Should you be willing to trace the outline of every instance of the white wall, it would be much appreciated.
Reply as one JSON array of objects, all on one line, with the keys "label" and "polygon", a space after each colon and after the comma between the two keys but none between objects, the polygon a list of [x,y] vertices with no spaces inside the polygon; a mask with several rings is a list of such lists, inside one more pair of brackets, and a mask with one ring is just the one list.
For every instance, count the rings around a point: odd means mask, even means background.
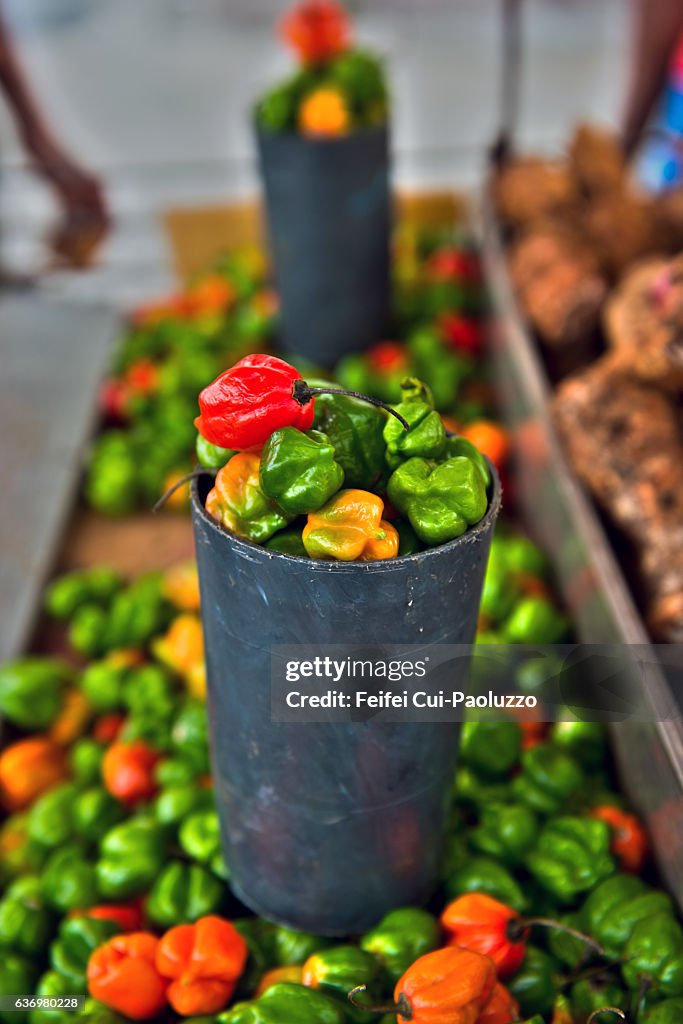
[{"label": "white wall", "polygon": [[[106,255],[113,270],[136,281],[161,263],[162,247],[152,216],[165,204],[248,194],[257,187],[247,113],[254,97],[288,68],[288,58],[272,35],[273,16],[287,5],[273,0],[0,0],[15,29],[22,57],[45,110],[61,136],[82,160],[105,176],[120,224]],[[484,149],[496,129],[499,103],[500,0],[369,0],[355,6],[358,38],[386,54],[394,95],[394,135],[397,179],[405,185],[474,185]],[[520,138],[524,144],[559,150],[577,116],[615,121],[623,89],[628,35],[628,0],[526,0],[524,19],[525,60]],[[51,208],[46,194],[22,170],[20,150],[9,129],[6,112],[0,111],[0,133],[5,184],[0,209],[11,254],[27,264],[39,258],[35,237]]]}]

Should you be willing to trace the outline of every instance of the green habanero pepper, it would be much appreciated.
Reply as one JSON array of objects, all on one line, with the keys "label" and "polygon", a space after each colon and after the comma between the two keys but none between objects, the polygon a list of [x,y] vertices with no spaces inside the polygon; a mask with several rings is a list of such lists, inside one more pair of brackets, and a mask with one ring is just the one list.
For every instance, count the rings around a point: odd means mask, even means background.
[{"label": "green habanero pepper", "polygon": [[609,853],[610,845],[610,831],[605,822],[592,819],[565,816],[552,819],[543,828],[534,849],[527,855],[526,866],[537,882],[561,903],[571,903],[581,894],[591,889],[615,870],[615,864]]},{"label": "green habanero pepper", "polygon": [[[385,456],[386,448],[383,432],[387,418],[385,413],[375,406],[347,395],[331,394],[320,394],[315,397],[314,425],[326,435],[333,446],[336,460],[343,470],[345,487],[373,491],[385,472]],[[323,386],[326,382],[308,381]]]},{"label": "green habanero pepper", "polygon": [[265,542],[265,547],[271,550],[297,557],[308,557],[302,538],[302,529],[293,527],[290,529],[282,530],[275,534]]},{"label": "green habanero pepper", "polygon": [[446,434],[440,415],[435,411],[432,396],[426,385],[414,378],[405,378],[401,385],[401,401],[393,408],[410,424],[407,430],[393,415],[386,420],[383,430],[387,462],[392,469],[396,469],[403,461],[416,457],[436,459],[443,454],[446,443]]},{"label": "green habanero pepper", "polygon": [[[604,946],[605,933],[612,929],[615,918],[619,917],[622,907],[626,906],[632,901],[652,892],[651,888],[635,875],[617,872],[602,882],[590,892],[580,911],[579,928],[592,936]],[[620,949],[612,951],[618,956]]]},{"label": "green habanero pepper", "polygon": [[203,700],[188,699],[181,707],[173,723],[171,734],[173,748],[179,756],[194,766],[200,775],[210,773],[207,717],[206,706]]},{"label": "green habanero pepper", "polygon": [[72,810],[72,816],[74,831],[80,837],[94,842],[125,818],[125,811],[121,804],[100,785],[96,785],[88,788],[78,794],[75,799]]},{"label": "green habanero pepper", "polygon": [[154,803],[154,816],[161,825],[174,825],[179,826],[189,816],[211,810],[214,804],[213,794],[210,790],[201,787],[195,781],[182,784],[169,786],[159,793]]},{"label": "green habanero pepper", "polygon": [[41,876],[41,890],[46,903],[56,910],[66,913],[73,910],[94,905],[97,901],[99,895],[95,868],[87,856],[81,843],[72,842],[61,846],[50,855]]},{"label": "green habanero pepper", "polygon": [[673,917],[673,904],[668,894],[661,890],[652,890],[636,896],[619,905],[614,912],[603,921],[600,930],[600,941],[610,955],[619,956],[635,927],[639,922],[656,914],[663,913],[668,913]]},{"label": "green habanero pepper", "polygon": [[643,1019],[643,1024],[679,1024],[683,1019],[683,998],[666,999],[656,1004],[647,1010]]},{"label": "green habanero pepper", "polygon": [[[72,986],[66,977],[51,969],[41,976],[36,985],[35,995],[49,1000],[53,999],[58,1000],[63,997],[75,994]],[[55,1008],[44,1007],[32,1009],[29,1014],[29,1024],[66,1024],[75,1017],[72,1010],[60,1009],[55,1002]]]},{"label": "green habanero pepper", "polygon": [[[100,857],[95,866],[97,884],[102,897],[108,900],[124,900],[141,894],[149,888],[161,872],[166,859],[166,837],[163,829],[156,822],[143,818],[131,818],[116,826],[104,835],[100,848]],[[92,900],[81,904],[86,906],[96,902]]]},{"label": "green habanero pepper", "polygon": [[45,906],[41,889],[40,879],[36,876],[26,875],[13,882],[5,891],[0,904],[0,948],[8,949],[37,958],[43,953],[53,933],[54,923],[54,916]]},{"label": "green habanero pepper", "polygon": [[446,459],[460,456],[469,458],[475,465],[479,471],[486,489],[491,485],[491,475],[487,461],[481,451],[473,443],[458,435],[450,435],[446,437],[445,449],[442,457]]},{"label": "green habanero pepper", "polygon": [[480,613],[487,619],[496,624],[500,623],[510,612],[519,596],[519,587],[514,575],[509,572],[504,556],[499,545],[492,547],[487,565],[480,607]]},{"label": "green habanero pepper", "polygon": [[166,628],[175,613],[173,608],[164,596],[164,583],[163,574],[159,572],[151,572],[137,578],[135,582],[115,596],[108,614],[105,641],[107,650],[131,647],[144,647],[152,637]]},{"label": "green habanero pepper", "polygon": [[544,743],[525,751],[522,755],[522,773],[513,780],[512,789],[514,796],[540,814],[545,815],[557,814],[565,805],[567,801],[583,784],[583,773],[573,758],[552,744]]},{"label": "green habanero pepper", "polygon": [[217,473],[214,486],[207,497],[205,505],[207,512],[227,529],[239,536],[256,543],[262,543],[289,524],[292,516],[285,513],[273,499],[268,496],[262,486],[260,474],[260,457],[254,453],[240,452],[235,456]]},{"label": "green habanero pepper", "polygon": [[512,643],[556,644],[566,637],[570,620],[545,598],[538,596],[528,596],[519,601],[501,627],[505,642]]},{"label": "green habanero pepper", "polygon": [[333,945],[333,940],[310,933],[287,928],[283,926],[274,926],[271,938],[276,966],[301,965],[312,955]]},{"label": "green habanero pepper", "polygon": [[162,927],[169,928],[176,924],[193,922],[204,916],[218,913],[225,899],[226,891],[224,884],[205,868],[197,864],[188,865],[178,861],[173,861],[163,869],[154,882],[146,902],[146,913],[153,922]]},{"label": "green habanero pepper", "polygon": [[120,931],[116,923],[110,920],[98,919],[83,916],[63,919],[57,937],[50,947],[49,958],[52,969],[67,979],[72,987],[70,991],[74,994],[87,991],[86,976],[88,961],[94,950]]},{"label": "green habanero pepper", "polygon": [[510,872],[501,864],[489,857],[472,857],[462,868],[445,878],[445,887],[448,899],[453,899],[465,893],[484,893],[522,913],[528,909],[528,900],[519,884]]},{"label": "green habanero pepper", "polygon": [[[624,990],[607,975],[603,978],[599,977],[578,981],[571,988],[569,993],[571,1006],[580,1019],[587,1020],[592,1013],[601,1008],[609,1006],[625,1010],[628,1005],[628,998]],[[605,1024],[610,1017],[606,1015]]]},{"label": "green habanero pepper", "polygon": [[595,769],[601,766],[607,753],[607,744],[604,726],[597,722],[571,721],[565,721],[554,723],[551,733],[551,741],[566,750],[575,757],[577,761],[587,769]]},{"label": "green habanero pepper", "polygon": [[532,810],[524,804],[506,803],[483,804],[479,824],[470,832],[470,840],[474,849],[497,859],[510,866],[519,865],[534,844],[538,833],[538,824],[536,816]]},{"label": "green habanero pepper", "polygon": [[104,753],[104,746],[90,737],[84,737],[77,740],[71,747],[69,751],[69,766],[74,780],[80,785],[87,785],[99,781],[101,777],[101,764]]},{"label": "green habanero pepper", "polygon": [[462,727],[460,747],[460,759],[479,775],[487,779],[494,779],[508,774],[518,762],[521,754],[522,735],[520,726],[515,722],[506,722],[466,721]]},{"label": "green habanero pepper", "polygon": [[[28,958],[12,953],[4,952],[0,963],[0,996],[32,994],[38,972],[38,968]],[[0,1020],[5,1024],[24,1024],[28,1016],[26,1012],[14,1010],[0,1010]]]},{"label": "green habanero pepper", "polygon": [[407,517],[420,540],[429,545],[439,545],[460,536],[471,526],[479,522],[485,514],[488,506],[486,491],[480,475],[473,462],[463,457],[456,457],[435,465],[423,458],[410,458],[395,470],[388,482],[387,493],[394,506]]},{"label": "green habanero pepper", "polygon": [[58,786],[42,795],[31,807],[28,814],[28,837],[48,848],[57,848],[72,838],[75,832],[73,811],[74,803],[79,792],[79,788],[76,784],[68,782]]},{"label": "green habanero pepper", "polygon": [[77,1017],[79,1024],[126,1024],[127,1019],[115,1012],[111,1009],[95,999],[86,999],[85,1005],[79,1013]]},{"label": "green habanero pepper", "polygon": [[417,328],[408,338],[408,351],[415,364],[416,372],[430,387],[436,408],[444,410],[452,407],[463,382],[472,371],[472,362],[468,358],[456,353],[445,345],[437,328],[427,325]]},{"label": "green habanero pepper", "polygon": [[468,767],[462,765],[457,771],[455,782],[454,795],[457,803],[480,809],[490,803],[508,802],[511,798],[509,781],[502,781],[492,782],[482,779]]},{"label": "green habanero pepper", "polygon": [[303,981],[306,986],[340,1000],[345,1009],[345,1016],[352,1021],[356,1021],[360,1024],[367,1024],[375,1019],[375,1014],[352,1006],[348,1000],[348,993],[358,985],[365,985],[370,1001],[380,995],[381,965],[374,955],[356,946],[348,945],[339,945],[313,954],[305,963],[303,969]]},{"label": "green habanero pepper", "polygon": [[233,450],[224,448],[213,444],[205,439],[199,432],[197,435],[195,448],[197,459],[200,465],[205,468],[218,470],[224,466],[235,453]]},{"label": "green habanero pepper", "polygon": [[49,615],[60,620],[70,620],[82,605],[92,602],[107,604],[113,596],[122,586],[122,578],[116,570],[106,567],[97,567],[89,570],[73,572],[61,575],[48,586],[45,597],[45,608]]},{"label": "green habanero pepper", "polygon": [[[564,965],[575,968],[584,962],[590,950],[584,941],[567,931],[559,929],[548,929],[546,937],[549,950],[556,959]],[[557,917],[558,922],[574,930],[582,931],[582,917],[579,911]]]},{"label": "green habanero pepper", "polygon": [[129,665],[117,664],[105,658],[98,661],[91,662],[83,671],[80,681],[80,687],[87,699],[98,712],[107,712],[119,710],[124,706],[124,685],[130,671]]},{"label": "green habanero pepper", "polygon": [[391,911],[372,929],[364,934],[360,941],[360,947],[375,956],[382,962],[393,985],[419,957],[439,947],[440,931],[438,923],[432,915],[422,909],[409,907]]},{"label": "green habanero pepper", "polygon": [[316,430],[304,432],[294,427],[287,426],[274,431],[266,442],[261,453],[260,480],[264,492],[288,514],[294,516],[307,514],[320,508],[344,483],[344,471],[335,458],[335,449],[326,435]]},{"label": "green habanero pepper", "polygon": [[336,1000],[322,993],[298,984],[284,982],[272,986],[258,999],[236,1005],[216,1018],[218,1024],[288,1024],[345,1024],[346,1017],[343,1006]]},{"label": "green habanero pepper", "polygon": [[48,728],[56,718],[62,706],[64,689],[73,674],[67,666],[53,659],[30,657],[6,663],[0,666],[0,713],[8,720],[19,727],[36,731]]},{"label": "green habanero pepper", "polygon": [[638,991],[643,982],[648,984],[648,991],[654,996],[683,996],[683,930],[669,912],[661,912],[640,920],[635,926],[623,950],[624,962],[622,966],[622,974],[625,982],[632,991]]},{"label": "green habanero pepper", "polygon": [[542,1015],[549,1014],[552,1009],[558,988],[557,964],[552,957],[542,950],[533,946],[528,946],[521,967],[507,983],[508,989],[517,1001],[524,1016]]}]

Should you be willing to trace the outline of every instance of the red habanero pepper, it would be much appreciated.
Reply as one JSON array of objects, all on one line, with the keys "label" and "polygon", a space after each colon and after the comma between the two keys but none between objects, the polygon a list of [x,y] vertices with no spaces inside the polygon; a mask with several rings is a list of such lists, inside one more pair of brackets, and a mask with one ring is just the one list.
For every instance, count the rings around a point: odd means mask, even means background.
[{"label": "red habanero pepper", "polygon": [[117,935],[96,949],[90,957],[87,970],[88,989],[91,996],[107,1006],[134,1020],[145,1020],[155,1016],[165,1007],[167,982],[161,975],[154,964],[159,940],[152,933],[138,932],[125,935]]},{"label": "red habanero pepper", "polygon": [[103,757],[102,766],[102,776],[105,787],[109,793],[126,806],[134,806],[138,803],[150,799],[155,795],[158,788],[154,776],[154,769],[160,759],[160,753],[140,739],[129,743],[116,742],[110,746]]},{"label": "red habanero pepper", "polygon": [[366,352],[366,360],[369,367],[374,371],[380,373],[391,373],[408,369],[408,358],[404,346],[394,341],[384,341],[373,346]]},{"label": "red habanero pepper", "polygon": [[295,53],[301,62],[306,65],[322,64],[348,49],[351,41],[351,31],[349,19],[343,7],[334,0],[305,0],[292,8],[281,21],[280,32],[282,37]]},{"label": "red habanero pepper", "polygon": [[509,991],[502,984],[497,983],[490,999],[477,1019],[477,1024],[512,1024],[519,1019],[519,1005]]},{"label": "red habanero pepper", "polygon": [[200,434],[212,444],[239,452],[256,452],[262,447],[274,431],[290,425],[304,432],[312,426],[314,413],[314,395],[319,394],[342,394],[358,398],[382,408],[399,420],[406,430],[408,425],[401,415],[388,405],[373,397],[334,387],[311,387],[302,378],[296,369],[282,360],[268,355],[254,354],[245,357],[218,377],[199,394],[200,416],[193,421]]},{"label": "red habanero pepper", "polygon": [[75,912],[72,916],[93,918],[99,920],[109,920],[118,925],[123,933],[138,932],[142,929],[143,923],[142,901],[136,901],[131,903],[119,904],[99,905]]},{"label": "red habanero pepper", "polygon": [[491,958],[500,977],[504,978],[515,973],[523,961],[526,949],[523,932],[521,938],[509,938],[509,921],[522,921],[516,911],[497,900],[483,893],[468,893],[456,899],[447,906],[441,917],[441,922],[448,936],[449,945],[468,949]]},{"label": "red habanero pepper", "polygon": [[210,914],[191,924],[184,924],[171,928],[160,940],[156,956],[156,966],[159,973],[169,980],[167,998],[173,1009],[182,1016],[213,1014],[224,1008],[231,997],[247,960],[248,948],[245,940],[229,921]]},{"label": "red habanero pepper", "polygon": [[438,325],[447,343],[456,350],[471,355],[476,355],[481,351],[484,338],[481,326],[473,320],[456,313],[445,312],[439,317]]},{"label": "red habanero pepper", "polygon": [[481,268],[476,254],[470,252],[462,251],[452,247],[444,247],[434,252],[428,259],[425,269],[426,276],[437,281],[453,279],[458,279],[464,282],[473,284],[481,282]]},{"label": "red habanero pepper", "polygon": [[260,448],[275,430],[289,425],[306,432],[313,424],[314,404],[312,397],[303,404],[294,397],[294,384],[302,378],[296,369],[281,359],[268,355],[254,354],[245,357],[223,373],[199,394],[200,416],[195,419],[195,425],[202,436],[212,444],[237,451],[248,451]]},{"label": "red habanero pepper", "polygon": [[601,805],[591,810],[591,816],[606,822],[612,830],[611,849],[624,870],[635,873],[639,873],[647,856],[648,848],[648,841],[647,834],[640,821],[635,815],[628,813],[613,805]]},{"label": "red habanero pepper", "polygon": [[98,743],[107,744],[113,743],[124,726],[126,721],[125,716],[118,713],[112,712],[100,716],[96,721],[93,727],[92,733],[93,737]]}]

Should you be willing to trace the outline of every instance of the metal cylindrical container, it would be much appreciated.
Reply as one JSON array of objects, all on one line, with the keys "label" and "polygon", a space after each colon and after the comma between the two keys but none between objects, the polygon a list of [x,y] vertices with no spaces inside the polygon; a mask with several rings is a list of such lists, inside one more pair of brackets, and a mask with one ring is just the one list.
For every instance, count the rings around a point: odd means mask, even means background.
[{"label": "metal cylindrical container", "polygon": [[209,516],[203,506],[211,481],[203,477],[193,485],[192,506],[206,648],[210,734],[216,797],[231,883],[238,897],[256,912],[284,924],[322,934],[339,935],[362,932],[391,908],[425,900],[436,885],[458,746],[459,723],[387,722],[284,723],[271,720],[271,651],[274,644],[420,645],[473,643],[490,541],[501,500],[496,477],[488,512],[481,522],[450,543],[414,555],[368,563],[323,562],[280,554],[234,536]]},{"label": "metal cylindrical container", "polygon": [[331,367],[347,353],[363,350],[382,338],[387,328],[390,308],[390,257],[391,210],[388,127],[381,126],[330,139],[311,139],[292,133],[270,133],[257,128],[258,149],[264,188],[269,237],[281,310],[281,346],[288,352],[304,356],[317,364]]}]

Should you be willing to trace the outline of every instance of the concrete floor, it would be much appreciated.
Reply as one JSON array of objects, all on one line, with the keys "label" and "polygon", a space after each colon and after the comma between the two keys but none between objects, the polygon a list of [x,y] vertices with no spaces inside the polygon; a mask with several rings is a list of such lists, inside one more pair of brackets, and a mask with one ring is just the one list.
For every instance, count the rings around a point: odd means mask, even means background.
[{"label": "concrete floor", "polygon": [[[109,297],[124,303],[167,286],[171,277],[157,214],[166,206],[252,195],[257,189],[248,114],[253,99],[290,66],[272,34],[273,19],[287,4],[273,0],[0,0],[15,29],[20,50],[47,115],[69,147],[104,177],[118,225],[104,252],[104,266],[92,274],[52,278],[49,288],[86,299]],[[355,5],[358,38],[386,55],[394,99],[393,123],[396,179],[403,186],[476,185],[485,147],[496,131],[499,107],[500,0],[363,0]],[[519,137],[522,145],[559,151],[576,118],[617,121],[627,65],[629,29],[628,0],[527,0],[524,15],[525,59]],[[45,260],[40,238],[53,212],[48,194],[27,172],[5,111],[0,111],[0,136],[3,140],[0,213],[5,255],[16,267],[35,267]]]}]

